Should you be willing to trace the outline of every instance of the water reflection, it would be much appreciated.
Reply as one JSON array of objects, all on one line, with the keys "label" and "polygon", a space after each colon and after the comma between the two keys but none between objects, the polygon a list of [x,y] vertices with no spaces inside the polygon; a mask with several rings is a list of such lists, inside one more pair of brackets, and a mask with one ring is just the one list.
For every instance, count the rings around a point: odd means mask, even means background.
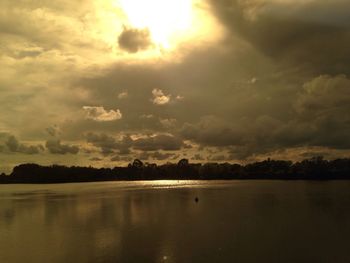
[{"label": "water reflection", "polygon": [[[350,213],[348,209],[350,202],[350,184],[342,182],[318,184],[314,185],[302,182],[214,182],[185,184],[170,182],[129,183],[113,185],[104,183],[63,185],[49,186],[46,190],[44,186],[21,186],[12,192],[8,189],[2,192],[0,199],[0,262],[23,262],[24,255],[27,262],[235,262],[346,262],[350,259],[347,247],[350,240]],[[195,197],[199,197],[199,202],[195,202]]]}]

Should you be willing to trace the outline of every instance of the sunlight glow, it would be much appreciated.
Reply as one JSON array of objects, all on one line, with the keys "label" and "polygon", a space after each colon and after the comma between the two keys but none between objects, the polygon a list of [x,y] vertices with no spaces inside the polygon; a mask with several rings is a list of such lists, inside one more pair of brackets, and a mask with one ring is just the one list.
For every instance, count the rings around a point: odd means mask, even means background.
[{"label": "sunlight glow", "polygon": [[[178,63],[190,53],[195,50],[212,46],[221,41],[225,35],[224,27],[218,22],[212,12],[210,5],[204,0],[93,0],[95,7],[94,12],[83,17],[84,26],[82,27],[84,36],[89,36],[94,45],[100,52],[99,57],[89,51],[84,53],[84,57],[89,57],[92,53],[95,63],[113,63],[117,60],[130,64],[137,63],[149,63],[158,65],[169,62]],[[79,52],[85,52],[80,47]]]},{"label": "sunlight glow", "polygon": [[130,23],[133,27],[142,29],[146,28],[150,31],[153,42],[162,48],[167,49],[172,48],[179,38],[183,37],[192,26],[193,22],[193,9],[191,0],[146,0],[119,0],[120,5]]}]

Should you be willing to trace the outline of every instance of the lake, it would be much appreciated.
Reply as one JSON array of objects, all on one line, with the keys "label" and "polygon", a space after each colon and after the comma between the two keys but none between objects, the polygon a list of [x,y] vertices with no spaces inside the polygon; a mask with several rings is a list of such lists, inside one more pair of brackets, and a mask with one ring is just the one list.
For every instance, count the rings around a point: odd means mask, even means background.
[{"label": "lake", "polygon": [[249,180],[247,181],[159,181],[137,182],[109,182],[39,185],[0,185],[0,262],[5,263],[19,262],[33,263],[44,262],[80,262],[182,262],[269,262],[283,263],[314,262],[350,262],[350,181],[289,181]]}]

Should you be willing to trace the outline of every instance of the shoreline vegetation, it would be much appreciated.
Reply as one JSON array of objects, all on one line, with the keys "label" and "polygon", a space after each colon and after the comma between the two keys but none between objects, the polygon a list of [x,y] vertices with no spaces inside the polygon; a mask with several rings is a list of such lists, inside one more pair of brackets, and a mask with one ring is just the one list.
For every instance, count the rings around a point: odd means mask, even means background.
[{"label": "shoreline vegetation", "polygon": [[152,163],[144,163],[140,160],[136,159],[126,167],[103,168],[85,167],[79,167],[75,166],[69,167],[59,165],[43,166],[36,164],[21,164],[13,168],[12,174],[7,175],[3,173],[0,176],[0,184],[17,184],[21,183],[26,184],[84,182],[113,181],[154,180],[200,180],[261,179],[296,180],[321,180],[350,179],[350,158],[331,160],[333,161],[326,160],[321,157],[313,157],[313,158],[294,163],[290,161],[280,160],[272,160],[268,159],[264,161],[246,164],[246,165],[226,163],[191,163],[186,159],[180,160],[177,164],[171,163],[160,165]]}]

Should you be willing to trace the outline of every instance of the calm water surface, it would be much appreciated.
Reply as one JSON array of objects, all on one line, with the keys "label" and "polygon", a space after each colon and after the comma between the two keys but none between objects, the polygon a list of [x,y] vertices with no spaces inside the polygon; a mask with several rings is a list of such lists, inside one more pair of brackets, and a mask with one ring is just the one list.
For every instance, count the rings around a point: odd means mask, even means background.
[{"label": "calm water surface", "polygon": [[[276,262],[280,263],[315,262],[350,262],[350,182],[346,181],[322,182],[284,181],[154,181],[150,182],[111,182],[44,185],[0,185],[0,263],[25,262],[83,262],[240,262]],[[195,202],[197,196],[199,201]]]}]

